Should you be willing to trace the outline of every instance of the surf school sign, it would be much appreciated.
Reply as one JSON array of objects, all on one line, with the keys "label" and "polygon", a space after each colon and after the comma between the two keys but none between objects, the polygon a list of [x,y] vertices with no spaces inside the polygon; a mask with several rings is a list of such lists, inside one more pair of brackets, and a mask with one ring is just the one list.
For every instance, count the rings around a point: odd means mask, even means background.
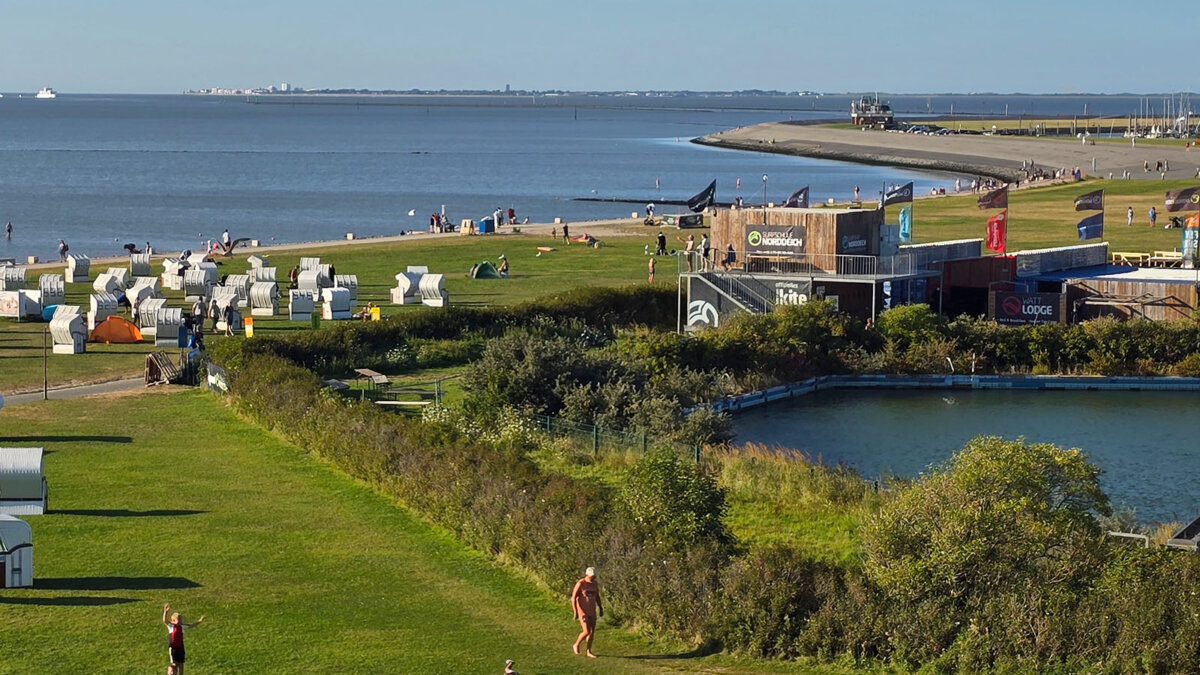
[{"label": "surf school sign", "polygon": [[786,226],[754,225],[746,225],[745,249],[748,254],[782,256],[790,256],[804,254],[806,249],[806,227],[802,225]]},{"label": "surf school sign", "polygon": [[1022,325],[1044,323],[1062,323],[1065,316],[1065,295],[1057,293],[1022,293],[997,291],[992,293],[989,305],[990,315],[997,323],[1011,325]]}]

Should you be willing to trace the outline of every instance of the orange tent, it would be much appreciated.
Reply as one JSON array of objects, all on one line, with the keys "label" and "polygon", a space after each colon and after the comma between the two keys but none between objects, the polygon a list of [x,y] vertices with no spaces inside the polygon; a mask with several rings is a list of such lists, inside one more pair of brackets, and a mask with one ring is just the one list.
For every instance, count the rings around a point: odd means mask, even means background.
[{"label": "orange tent", "polygon": [[142,333],[137,326],[124,318],[114,315],[108,317],[93,330],[90,337],[90,342],[117,343],[135,343],[143,341]]}]

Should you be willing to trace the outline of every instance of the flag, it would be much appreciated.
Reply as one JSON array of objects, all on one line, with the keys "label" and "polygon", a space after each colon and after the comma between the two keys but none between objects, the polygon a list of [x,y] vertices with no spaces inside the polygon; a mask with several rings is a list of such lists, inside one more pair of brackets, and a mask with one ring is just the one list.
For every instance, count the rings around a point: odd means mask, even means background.
[{"label": "flag", "polygon": [[899,214],[899,236],[901,241],[906,243],[911,242],[912,226],[912,206],[907,206],[902,208]]},{"label": "flag", "polygon": [[989,250],[1003,254],[1006,250],[1007,228],[1007,210],[1005,210],[988,219],[987,224],[986,246]]},{"label": "flag", "polygon": [[1178,190],[1166,192],[1165,207],[1166,211],[1171,212],[1193,210],[1200,210],[1200,186]]},{"label": "flag", "polygon": [[1200,228],[1200,213],[1195,213],[1187,216],[1185,220],[1185,227],[1192,228]]},{"label": "flag", "polygon": [[1101,212],[1082,219],[1077,225],[1079,240],[1085,240],[1102,238],[1103,234],[1104,214]]},{"label": "flag", "polygon": [[700,212],[713,205],[715,201],[716,180],[713,180],[705,189],[688,200],[687,205],[690,210],[694,212]]},{"label": "flag", "polygon": [[1103,190],[1097,190],[1080,196],[1075,199],[1075,211],[1090,210],[1103,210]]},{"label": "flag", "polygon": [[809,186],[805,186],[792,193],[782,205],[786,208],[809,208]]},{"label": "flag", "polygon": [[904,185],[898,186],[886,192],[883,197],[882,205],[885,206],[897,203],[911,203],[913,200],[913,191],[914,183],[910,182]]},{"label": "flag", "polygon": [[1183,233],[1182,248],[1182,259],[1184,268],[1195,269],[1198,249],[1198,243],[1200,243],[1200,213],[1188,215]]},{"label": "flag", "polygon": [[1008,185],[989,192],[978,198],[978,207],[981,209],[1007,209],[1008,205]]}]

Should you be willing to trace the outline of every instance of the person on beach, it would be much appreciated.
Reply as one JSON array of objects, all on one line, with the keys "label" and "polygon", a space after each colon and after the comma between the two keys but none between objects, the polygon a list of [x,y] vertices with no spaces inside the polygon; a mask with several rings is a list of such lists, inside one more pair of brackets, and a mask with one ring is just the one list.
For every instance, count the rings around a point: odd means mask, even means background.
[{"label": "person on beach", "polygon": [[60,239],[57,248],[58,253],[60,262],[66,262],[67,254],[69,250],[69,245],[62,239]]},{"label": "person on beach", "polygon": [[225,229],[221,236],[221,242],[224,249],[228,249],[231,242],[231,237],[229,233],[228,229]]},{"label": "person on beach", "polygon": [[655,205],[652,203],[648,203],[645,208],[646,216],[648,219],[652,219],[654,215],[654,211]]},{"label": "person on beach", "polygon": [[657,236],[656,244],[657,244],[655,255],[667,255],[667,243],[665,235],[661,230]]},{"label": "person on beach", "polygon": [[167,627],[169,638],[168,642],[170,663],[174,668],[175,675],[184,675],[185,652],[184,641],[184,630],[194,628],[204,621],[203,615],[193,624],[184,623],[181,616],[178,612],[169,614],[171,606],[167,602],[163,607],[162,621]]},{"label": "person on beach", "polygon": [[596,658],[592,651],[592,647],[597,617],[603,615],[602,603],[594,567],[588,567],[585,571],[584,577],[578,580],[571,593],[571,603],[574,616],[580,623],[582,628],[581,632],[573,646],[573,653],[580,654],[580,645],[586,643],[586,655],[590,658]]},{"label": "person on beach", "polygon": [[497,269],[501,279],[505,279],[509,277],[509,263],[505,255],[501,254],[499,257],[501,262]]},{"label": "person on beach", "polygon": [[570,245],[570,240],[569,236],[568,225],[564,223],[562,230],[562,234],[565,244]]},{"label": "person on beach", "polygon": [[211,329],[214,334],[218,333],[217,325],[221,317],[221,310],[215,299],[210,302],[208,310],[208,315],[211,321]]},{"label": "person on beach", "polygon": [[1156,224],[1157,214],[1155,207],[1151,206],[1148,212],[1149,219],[1150,223],[1150,227],[1154,228]]},{"label": "person on beach", "polygon": [[684,254],[688,270],[688,272],[693,272],[693,254],[695,250],[695,244],[694,235],[688,235],[687,239],[677,238],[680,242],[685,243]]},{"label": "person on beach", "polygon": [[1131,226],[1134,216],[1134,211],[1132,206],[1128,206],[1127,211],[1127,226]]},{"label": "person on beach", "polygon": [[226,324],[226,336],[235,336],[235,327],[238,317],[238,313],[234,306],[233,301],[224,308],[224,320]]},{"label": "person on beach", "polygon": [[654,280],[655,273],[656,267],[656,258],[650,257],[648,260],[648,283],[653,284]]},{"label": "person on beach", "polygon": [[516,223],[516,218],[515,209],[510,206],[507,210],[507,215],[508,222],[511,226]]},{"label": "person on beach", "polygon": [[514,667],[515,663],[512,659],[508,659],[505,663],[504,675],[519,675]]},{"label": "person on beach", "polygon": [[860,187],[857,185],[855,185],[853,191],[853,201],[857,202],[860,201]]}]

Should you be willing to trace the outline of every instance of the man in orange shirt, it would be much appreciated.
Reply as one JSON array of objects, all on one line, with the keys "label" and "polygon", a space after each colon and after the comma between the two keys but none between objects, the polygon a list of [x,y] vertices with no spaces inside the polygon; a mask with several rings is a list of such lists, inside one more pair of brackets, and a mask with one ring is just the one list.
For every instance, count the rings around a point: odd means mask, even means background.
[{"label": "man in orange shirt", "polygon": [[587,567],[584,577],[577,582],[571,594],[571,602],[575,618],[581,623],[582,630],[573,646],[574,653],[579,654],[581,645],[586,641],[586,655],[591,658],[596,658],[591,649],[597,617],[604,615],[598,585],[595,579],[595,571],[593,567]]}]

